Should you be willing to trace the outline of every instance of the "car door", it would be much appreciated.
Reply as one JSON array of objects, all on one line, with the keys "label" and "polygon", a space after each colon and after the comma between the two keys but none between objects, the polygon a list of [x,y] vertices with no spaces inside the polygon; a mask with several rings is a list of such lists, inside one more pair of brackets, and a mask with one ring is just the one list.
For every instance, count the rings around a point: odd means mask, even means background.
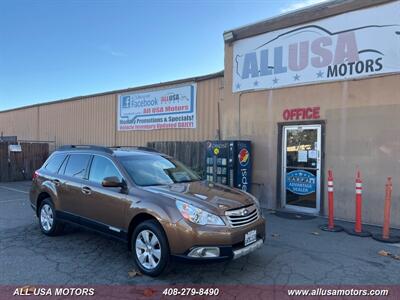
[{"label": "car door", "polygon": [[99,226],[104,228],[97,228],[103,230],[101,229],[111,230],[120,233],[125,226],[125,212],[128,204],[127,199],[127,195],[123,192],[121,188],[111,187],[103,187],[102,182],[105,177],[115,176],[122,180],[123,177],[117,167],[111,159],[101,155],[94,155],[91,164],[88,176],[88,180],[86,180],[82,188],[84,192],[84,199],[82,199],[82,203],[84,212],[84,216],[93,221],[100,223]]},{"label": "car door", "polygon": [[82,192],[82,188],[88,173],[88,168],[91,157],[91,154],[79,153],[72,153],[67,159],[60,168],[59,181],[60,208],[64,213],[68,213],[64,217],[68,218],[74,221],[78,221],[76,217],[81,216],[83,212],[82,207],[82,199],[84,195]]}]

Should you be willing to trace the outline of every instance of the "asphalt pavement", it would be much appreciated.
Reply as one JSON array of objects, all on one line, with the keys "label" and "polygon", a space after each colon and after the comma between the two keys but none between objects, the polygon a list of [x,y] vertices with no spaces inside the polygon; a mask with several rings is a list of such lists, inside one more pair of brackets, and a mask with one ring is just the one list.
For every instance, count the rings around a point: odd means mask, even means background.
[{"label": "asphalt pavement", "polygon": [[[321,217],[309,220],[291,220],[278,217],[271,211],[263,212],[267,219],[267,240],[262,248],[247,256],[234,261],[218,263],[198,264],[191,264],[179,262],[172,262],[167,272],[156,278],[141,275],[131,276],[134,267],[133,258],[129,253],[125,244],[90,231],[70,226],[66,230],[65,234],[55,237],[47,237],[40,232],[37,219],[29,204],[28,195],[30,182],[16,182],[12,183],[0,183],[0,284],[56,284],[60,285],[87,284],[185,284],[193,283],[210,284],[400,284],[400,260],[387,256],[378,255],[379,251],[384,250],[395,255],[400,255],[400,244],[386,244],[375,241],[370,238],[360,238],[342,233],[332,233],[320,231],[317,226],[327,221]],[[373,231],[380,231],[378,227],[369,227]],[[353,224],[341,222],[345,227]],[[400,231],[393,231],[394,234],[400,235]]]}]

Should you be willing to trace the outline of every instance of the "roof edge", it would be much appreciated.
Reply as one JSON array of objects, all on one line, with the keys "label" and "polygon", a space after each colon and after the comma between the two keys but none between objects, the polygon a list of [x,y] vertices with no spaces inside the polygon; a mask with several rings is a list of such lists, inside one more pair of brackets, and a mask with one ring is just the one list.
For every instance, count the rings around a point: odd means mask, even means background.
[{"label": "roof edge", "polygon": [[102,96],[106,95],[123,93],[145,89],[148,89],[160,87],[167,85],[175,85],[190,82],[197,82],[215,78],[222,77],[224,76],[224,70],[217,72],[199,76],[191,77],[169,81],[151,84],[123,89],[114,90],[110,91],[91,94],[71,97],[69,98],[48,101],[24,106],[13,108],[8,109],[0,111],[2,113],[20,110],[38,107],[42,106],[67,102],[86,99],[86,98]]},{"label": "roof edge", "polygon": [[275,16],[267,19],[229,30],[224,31],[224,33],[233,32],[233,39],[224,42],[226,43],[231,43],[238,40],[277,30],[311,22],[318,20],[353,11],[363,9],[388,3],[398,1],[396,0],[333,0],[324,2],[313,5]]}]

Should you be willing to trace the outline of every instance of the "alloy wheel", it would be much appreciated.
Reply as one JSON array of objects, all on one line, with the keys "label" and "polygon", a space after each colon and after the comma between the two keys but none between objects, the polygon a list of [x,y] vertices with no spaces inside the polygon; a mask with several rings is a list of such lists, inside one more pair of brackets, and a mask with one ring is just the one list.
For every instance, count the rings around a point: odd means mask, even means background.
[{"label": "alloy wheel", "polygon": [[54,221],[54,217],[52,208],[48,204],[44,204],[41,209],[40,217],[40,221],[42,226],[45,231],[49,231],[52,229]]},{"label": "alloy wheel", "polygon": [[156,235],[150,230],[146,229],[141,231],[137,236],[135,244],[136,252],[137,257],[140,264],[145,268],[151,270],[157,267],[161,259],[161,245]]}]

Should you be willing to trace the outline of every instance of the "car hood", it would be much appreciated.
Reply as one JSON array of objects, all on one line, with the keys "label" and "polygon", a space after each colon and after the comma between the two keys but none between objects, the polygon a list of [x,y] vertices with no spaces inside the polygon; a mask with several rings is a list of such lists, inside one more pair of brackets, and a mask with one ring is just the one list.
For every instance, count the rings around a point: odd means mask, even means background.
[{"label": "car hood", "polygon": [[254,204],[254,202],[249,195],[239,190],[222,185],[206,181],[194,181],[196,182],[183,183],[179,183],[168,185],[144,187],[145,190],[162,195],[166,197],[187,202],[206,210],[215,212],[219,214],[223,214],[227,210],[238,208]]}]

